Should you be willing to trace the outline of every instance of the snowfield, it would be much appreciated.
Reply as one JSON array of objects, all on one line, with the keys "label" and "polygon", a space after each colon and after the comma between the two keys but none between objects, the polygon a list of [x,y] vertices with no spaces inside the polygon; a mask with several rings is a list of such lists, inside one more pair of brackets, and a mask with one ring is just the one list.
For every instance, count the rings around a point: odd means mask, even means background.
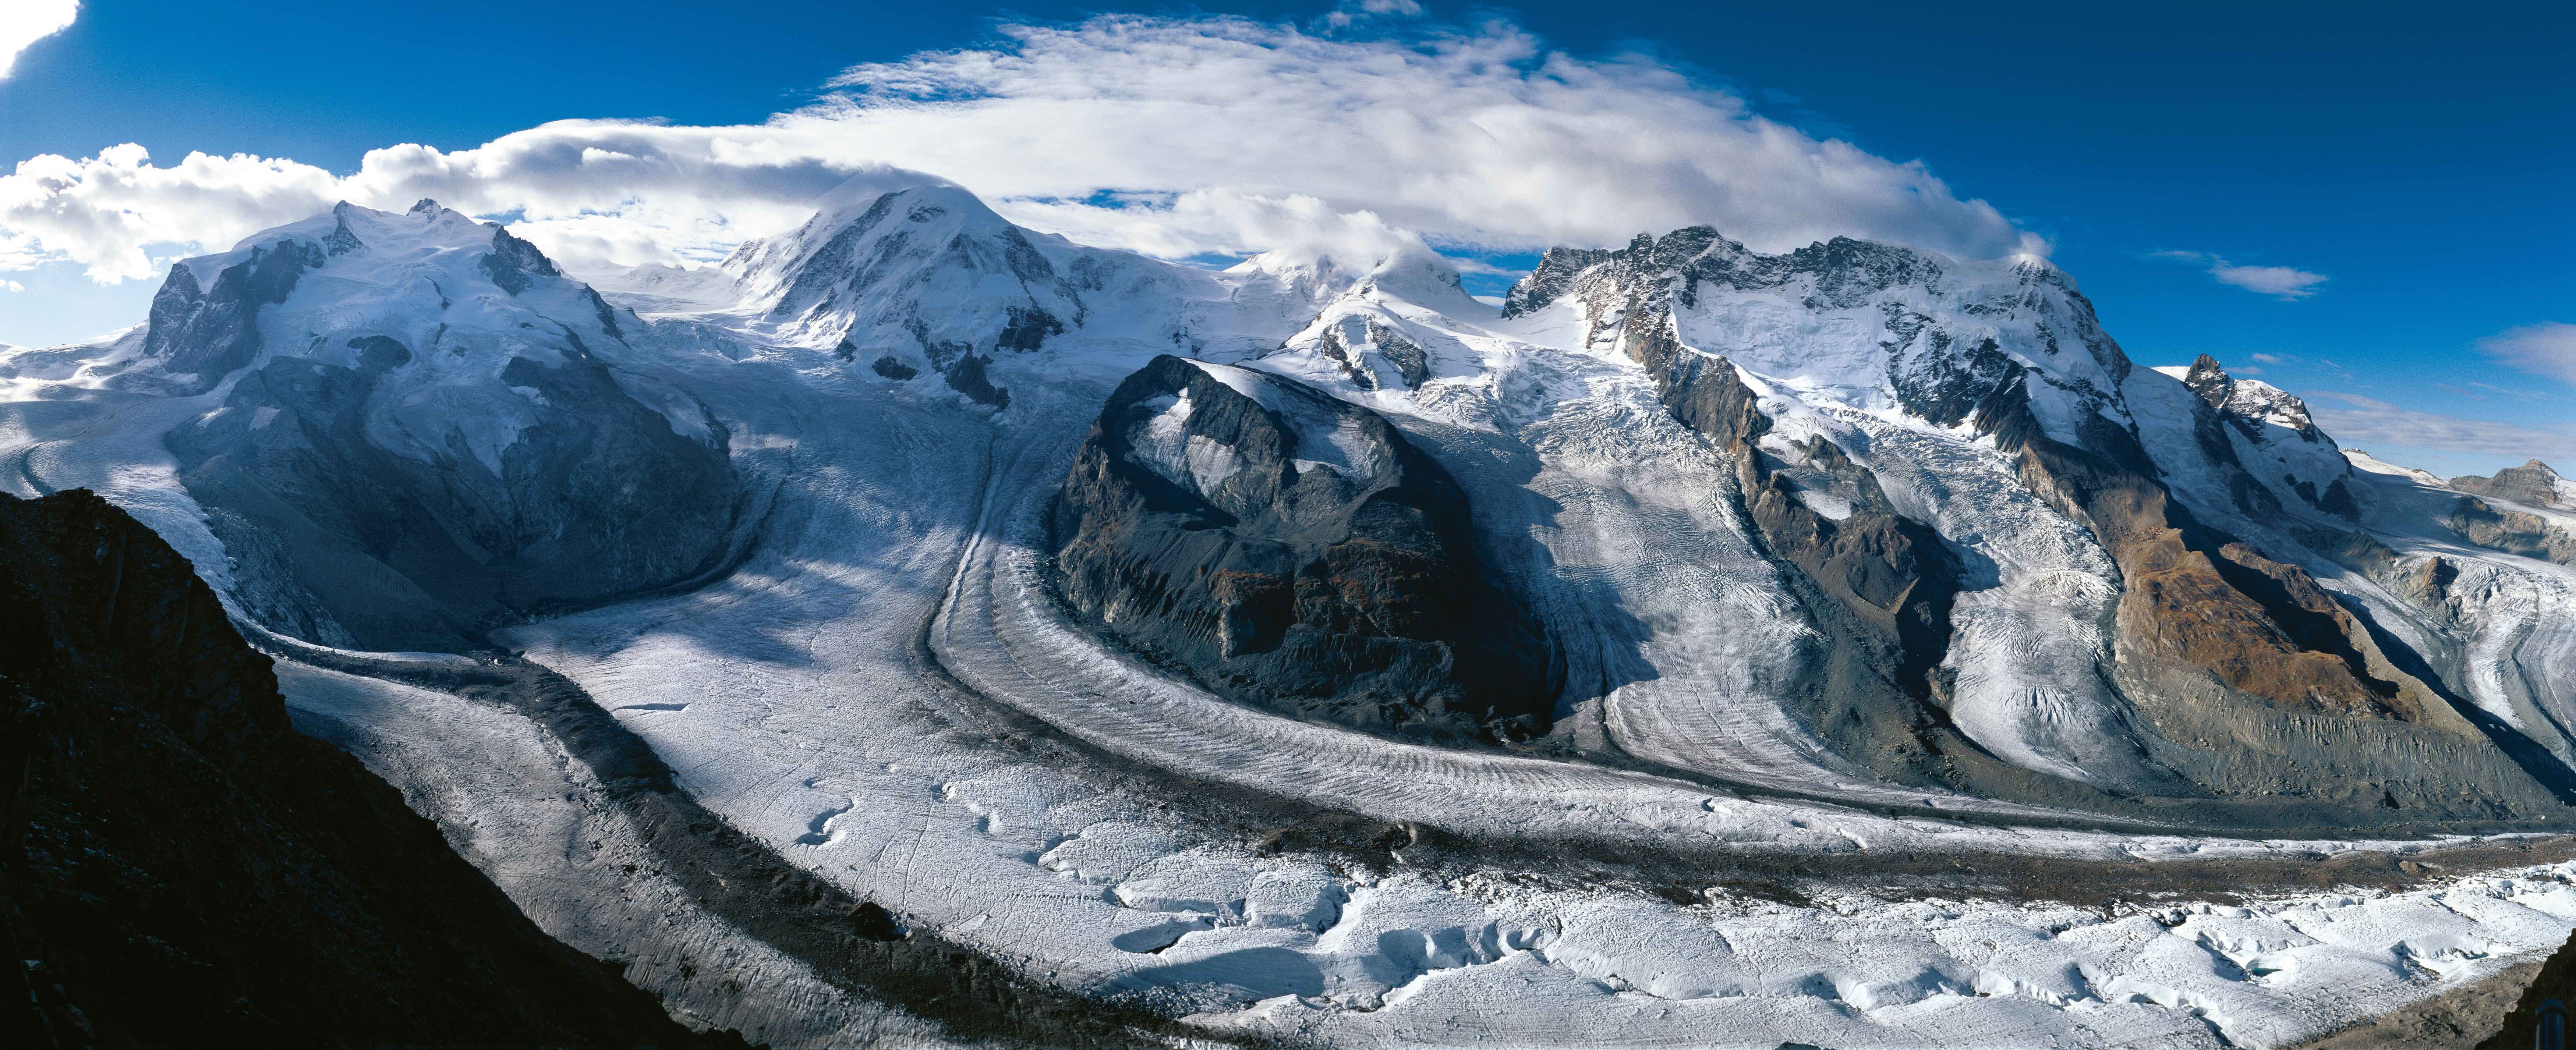
[{"label": "snowfield", "polygon": [[[634,272],[600,285],[649,324],[593,351],[639,396],[696,441],[721,428],[746,492],[739,562],[712,583],[506,628],[494,639],[575,682],[663,760],[694,799],[778,855],[895,914],[906,928],[1000,958],[1034,981],[1180,1016],[1206,1031],[1344,1046],[2287,1046],[2483,979],[2559,946],[2576,927],[2576,862],[2515,839],[2255,838],[1890,783],[1837,753],[1794,714],[1829,640],[1812,628],[1741,514],[1728,455],[1675,421],[1642,371],[1567,309],[1504,319],[1406,256],[1353,277],[1324,264],[1198,273],[1028,235],[1013,280],[796,281],[816,259],[937,260],[837,232],[890,214],[866,200],[831,202],[798,241],[746,249],[724,274]],[[1555,752],[1430,747],[1236,705],[1101,640],[1053,596],[1048,506],[1109,389],[1161,352],[1185,352],[1241,390],[1250,371],[1287,377],[1387,415],[1467,489],[1483,550],[1564,649]],[[1876,474],[1888,500],[1974,557],[1946,658],[1960,732],[2018,769],[2098,786],[2152,779],[2123,727],[2142,717],[2103,678],[2121,575],[2093,534],[2024,487],[1993,442],[1910,415],[1889,394],[1875,308],[1814,312],[1786,293],[1709,301],[1680,330],[1734,348],[1781,445],[1823,434]],[[459,695],[282,660],[279,675],[301,726],[364,757],[553,935],[608,958],[687,1017],[785,1047],[941,1044],[937,1025],[850,993],[631,862],[643,849],[585,765],[527,716]],[[2471,702],[2565,761],[2576,749],[2576,570],[2469,545],[2433,523],[2455,493],[2360,459],[2364,525],[2406,568],[2440,556],[2459,567],[2438,615],[2318,555],[2308,567],[2398,638],[2455,639]],[[124,392],[8,349],[0,486],[19,494],[91,486],[163,533],[230,602],[237,570],[174,475],[161,435],[223,403],[226,385],[186,397]],[[1069,325],[1034,352],[992,352],[982,371],[1007,408],[947,380],[949,344],[1023,295]],[[2183,383],[2143,368],[2122,378],[2087,356],[2062,376],[2177,443]],[[943,188],[909,204],[948,239],[1008,238],[963,191]],[[2176,459],[2175,488],[2240,535],[2297,547],[2284,531],[2227,509]],[[1167,476],[1222,477],[1229,464],[1201,447],[1140,438]],[[2329,890],[2276,876],[2306,864],[2357,875]],[[2330,466],[2245,445],[2295,482]],[[903,319],[945,311],[957,322],[905,344]],[[1052,274],[1109,274],[1026,291],[1034,257]],[[1852,514],[1849,493],[1803,493],[1827,518]],[[133,356],[133,337],[88,352],[104,368]],[[518,436],[453,431],[478,456]],[[2042,872],[2052,891],[1977,889]],[[843,337],[852,317],[875,319],[867,346]],[[1316,447],[1317,465],[1376,450]],[[2257,405],[2283,431],[2306,416]],[[869,366],[899,356],[911,378]]]}]

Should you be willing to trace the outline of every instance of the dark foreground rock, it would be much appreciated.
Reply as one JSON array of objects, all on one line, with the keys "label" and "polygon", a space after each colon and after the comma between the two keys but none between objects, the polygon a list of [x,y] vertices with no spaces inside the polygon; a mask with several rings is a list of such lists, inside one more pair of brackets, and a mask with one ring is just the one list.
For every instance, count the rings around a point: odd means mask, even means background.
[{"label": "dark foreground rock", "polygon": [[[2576,1010],[2576,936],[2550,956],[2541,966],[2512,1009],[2493,1032],[2477,1045],[2478,1050],[2520,1050],[2527,1047],[2561,1050],[2570,1044],[2570,1013]],[[2545,1019],[2556,1036],[2553,1040],[2543,1033]]]},{"label": "dark foreground rock", "polygon": [[269,661],[245,645],[189,564],[151,532],[86,490],[26,501],[0,495],[0,952],[0,1045],[47,1048],[101,1046],[744,1046],[737,1037],[691,1034],[612,969],[544,936],[496,887],[451,851],[438,830],[352,758],[291,730]]},{"label": "dark foreground rock", "polygon": [[1066,481],[1055,524],[1065,595],[1074,607],[1150,654],[1178,663],[1221,692],[1292,713],[1371,728],[1527,738],[1548,726],[1554,692],[1549,651],[1523,606],[1487,575],[1474,550],[1466,499],[1454,480],[1380,417],[1276,376],[1196,364],[1166,354],[1130,377],[1111,395]]}]

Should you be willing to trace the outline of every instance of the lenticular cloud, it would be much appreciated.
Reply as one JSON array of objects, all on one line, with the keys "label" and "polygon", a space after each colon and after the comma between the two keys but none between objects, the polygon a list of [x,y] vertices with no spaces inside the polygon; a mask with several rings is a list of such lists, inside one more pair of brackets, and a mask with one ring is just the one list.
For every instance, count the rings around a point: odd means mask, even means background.
[{"label": "lenticular cloud", "polygon": [[1575,58],[1502,20],[1460,30],[1401,25],[1362,37],[1238,19],[1112,17],[1070,25],[1004,27],[1000,44],[850,68],[813,104],[754,125],[705,127],[610,119],[560,120],[453,153],[415,144],[374,150],[348,175],[280,158],[190,156],[163,168],[129,145],[83,160],[40,155],[0,179],[0,268],[75,260],[101,281],[148,277],[174,251],[210,248],[341,199],[394,209],[426,196],[478,215],[519,214],[519,230],[576,266],[707,258],[802,219],[812,197],[864,167],[890,166],[963,178],[1009,217],[1082,240],[1170,258],[1279,249],[1363,255],[1392,236],[1484,250],[1619,244],[1638,232],[1707,223],[1756,248],[1781,250],[1839,234],[1898,241],[1977,259],[2045,248],[1983,201],[1961,199],[1918,163],[1899,163],[1765,119],[1737,96],[1650,57]]}]

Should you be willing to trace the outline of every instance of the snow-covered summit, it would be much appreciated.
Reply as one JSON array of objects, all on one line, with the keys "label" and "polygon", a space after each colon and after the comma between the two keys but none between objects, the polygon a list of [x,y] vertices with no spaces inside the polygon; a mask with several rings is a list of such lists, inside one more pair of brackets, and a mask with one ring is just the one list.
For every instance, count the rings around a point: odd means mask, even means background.
[{"label": "snow-covered summit", "polygon": [[[1159,351],[1236,357],[1271,345],[1342,287],[1336,267],[1256,259],[1221,274],[1074,242],[1014,225],[964,188],[936,181],[881,192],[885,176],[873,172],[819,198],[817,214],[793,231],[741,245],[723,266],[737,283],[739,303],[708,318],[779,344],[830,350],[890,377],[984,369],[991,361],[1036,353],[1044,360],[1071,353],[1134,364]],[[967,390],[978,382],[951,377],[951,384]]]},{"label": "snow-covered summit", "polygon": [[453,647],[487,621],[672,580],[706,562],[729,524],[735,495],[723,428],[690,393],[624,368],[643,322],[570,277],[530,242],[425,199],[401,214],[341,203],[329,213],[258,234],[229,252],[178,263],[157,297],[141,350],[110,383],[137,392],[221,396],[164,436],[182,483],[232,551],[301,550],[306,559],[253,577],[237,597],[258,618],[337,645]]},{"label": "snow-covered summit", "polygon": [[494,372],[519,355],[554,361],[624,337],[627,323],[589,287],[568,278],[541,251],[503,229],[424,200],[399,214],[342,202],[327,213],[253,235],[230,251],[176,262],[154,301],[142,350],[128,380],[160,382],[181,390],[202,390],[269,355],[289,353],[336,365],[355,366],[372,340],[392,340],[442,376],[464,368]]},{"label": "snow-covered summit", "polygon": [[1300,362],[1320,378],[1336,376],[1360,391],[1418,390],[1436,376],[1473,374],[1476,356],[1456,338],[1459,330],[1475,330],[1475,319],[1491,318],[1492,309],[1466,295],[1453,264],[1418,243],[1387,254],[1352,281],[1282,345],[1290,359],[1279,362],[1294,371]]},{"label": "snow-covered summit", "polygon": [[2282,427],[2308,443],[2330,442],[2315,424],[2304,401],[2264,381],[2231,377],[2212,356],[2202,353],[2189,368],[2160,367],[2156,370],[2177,378],[2214,408],[2245,425]]},{"label": "snow-covered summit", "polygon": [[1124,253],[1081,247],[1059,236],[1033,233],[1006,221],[968,191],[941,183],[882,193],[862,204],[839,191],[824,196],[816,216],[791,232],[741,245],[723,266],[739,283],[743,307],[759,318],[779,342],[842,350],[867,360],[892,358],[910,367],[944,371],[966,356],[1035,351],[1072,331],[1156,337],[1168,348],[1175,332],[1172,305],[1212,294],[1213,277]]},{"label": "snow-covered summit", "polygon": [[2028,259],[1966,262],[1907,246],[1838,238],[1775,256],[1754,252],[1706,227],[1691,227],[1658,238],[1642,235],[1620,250],[1552,248],[1507,297],[1502,315],[1512,328],[1539,340],[1571,340],[1603,352],[1648,329],[1667,331],[1685,345],[1720,354],[1757,379],[1835,405],[1947,427],[1966,422],[1981,401],[2027,374],[2034,408],[2050,429],[2072,435],[2084,413],[2125,423],[2116,392],[2133,368],[2069,277],[2047,263]]}]

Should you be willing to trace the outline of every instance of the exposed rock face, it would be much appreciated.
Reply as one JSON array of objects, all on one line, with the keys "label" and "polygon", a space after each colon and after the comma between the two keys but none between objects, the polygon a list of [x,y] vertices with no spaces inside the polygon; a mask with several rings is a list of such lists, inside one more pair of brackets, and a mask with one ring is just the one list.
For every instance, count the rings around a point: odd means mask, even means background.
[{"label": "exposed rock face", "polygon": [[[217,286],[259,290],[261,269],[286,256],[319,258],[304,293],[207,301],[193,313],[157,313],[148,340],[166,369],[233,363],[246,345],[258,356],[217,409],[167,437],[185,482],[235,559],[264,566],[243,597],[253,613],[282,631],[329,644],[392,649],[456,649],[481,626],[679,581],[709,566],[722,550],[738,497],[723,429],[686,393],[614,369],[593,350],[624,347],[626,320],[525,242],[427,202],[402,217],[343,205],[327,235],[293,226],[253,247]],[[290,346],[238,341],[239,332],[295,333]],[[191,264],[181,264],[163,298],[187,291]]]},{"label": "exposed rock face", "polygon": [[2355,519],[2361,511],[2354,494],[2352,469],[2333,440],[2317,427],[2303,400],[2267,383],[2230,377],[2211,355],[2201,354],[2181,379],[2211,412],[2196,436],[2212,462],[2233,468],[2231,494],[2240,509],[2257,516],[2278,515],[2282,500],[2272,494],[2271,478],[2277,475],[2279,488],[2308,506],[2345,519]]},{"label": "exposed rock face", "polygon": [[[2036,263],[2016,267],[2012,284],[1969,287],[1943,258],[1900,246],[1838,238],[1779,255],[1758,254],[1706,227],[1689,227],[1658,238],[1642,235],[1618,251],[1552,248],[1506,298],[1504,317],[1518,317],[1570,297],[1584,304],[1595,345],[1611,344],[1627,327],[1631,310],[1697,314],[1705,296],[1757,295],[1767,311],[1789,305],[1807,314],[1840,314],[1876,329],[1874,360],[1852,355],[1845,378],[1883,385],[1898,407],[1936,424],[1953,425],[1967,419],[1984,397],[2026,373],[2000,340],[2008,334],[2050,365],[2047,377],[2083,401],[2104,399],[2133,367],[2095,319],[2091,305],[2056,269]],[[1708,349],[1695,331],[1676,330],[1681,342]],[[1754,353],[1743,360],[1759,370],[1768,356]]]},{"label": "exposed rock face", "polygon": [[[2547,958],[2498,1027],[2475,1045],[2477,1050],[2553,1050],[2566,1046],[2571,1011],[2576,1011],[2576,935]],[[2539,1037],[2544,1009],[2555,1015],[2554,1027],[2558,1037],[2553,1041]],[[2469,1032],[2462,1035],[2474,1037],[2482,1033]]]},{"label": "exposed rock face", "polygon": [[2254,427],[2267,422],[2286,427],[2305,441],[2314,443],[2328,440],[2314,423],[2303,401],[2269,384],[2251,380],[2240,380],[2229,376],[2212,356],[2200,354],[2183,379],[2185,385],[2212,407],[2221,411],[2230,422],[2251,435]]},{"label": "exposed rock face", "polygon": [[2373,672],[2367,632],[2301,569],[2266,557],[2201,523],[2159,483],[2144,452],[2127,432],[2103,425],[2091,436],[2097,452],[2051,439],[2029,417],[2025,390],[2017,386],[1998,393],[1980,412],[1976,424],[2014,454],[2024,483],[2093,531],[2121,568],[2125,585],[2119,616],[2122,637],[2156,656],[2204,668],[2230,688],[2285,708],[2348,716],[2420,720],[2426,715],[2424,694]]},{"label": "exposed rock face", "polygon": [[319,266],[327,257],[327,250],[316,243],[290,240],[271,246],[253,247],[248,258],[221,267],[211,287],[202,287],[188,263],[175,263],[151,306],[144,353],[181,377],[175,392],[196,393],[212,387],[226,375],[250,363],[262,346],[256,319],[261,306],[285,302],[306,270]]},{"label": "exposed rock face", "polygon": [[1948,614],[1959,570],[1955,559],[1930,527],[1896,514],[1879,491],[1875,478],[1819,435],[1803,450],[1805,466],[1839,477],[1861,497],[1841,520],[1825,516],[1801,498],[1792,477],[1756,445],[1771,426],[1731,361],[1682,349],[1653,311],[1632,311],[1626,348],[1655,377],[1661,400],[1681,421],[1730,450],[1747,511],[1774,554],[1792,563],[1865,626],[1899,687],[1919,695],[1927,690],[1926,674],[1939,663],[1949,634]]},{"label": "exposed rock face", "polygon": [[[1324,326],[1319,337],[1324,357],[1336,363],[1346,377],[1361,390],[1378,390],[1397,383],[1404,389],[1419,389],[1431,376],[1429,356],[1424,349],[1378,319],[1350,315],[1337,323]],[[1381,376],[1378,365],[1381,360],[1392,374],[1393,383]]]},{"label": "exposed rock face", "polygon": [[[1730,451],[1752,537],[1787,570],[1783,580],[1817,633],[1813,694],[1791,696],[1805,723],[1841,755],[1894,780],[2117,808],[2126,796],[2155,797],[2246,820],[2388,818],[2405,811],[2484,817],[2553,807],[2548,769],[2496,751],[2494,730],[2445,694],[2437,673],[2414,653],[2397,649],[2296,563],[2307,551],[2262,552],[2186,508],[2209,487],[2256,519],[2322,538],[2337,555],[2368,561],[2367,537],[2334,523],[2359,513],[2350,464],[2295,399],[2264,384],[2230,378],[2212,361],[2167,374],[2187,387],[2170,397],[2103,332],[2069,278],[2042,262],[1964,264],[1898,246],[1837,240],[1783,255],[1758,255],[1701,228],[1611,251],[1553,249],[1506,300],[1505,316],[1552,315],[1530,331],[1552,338],[1570,320],[1582,346],[1636,359],[1675,418]],[[1897,510],[1865,460],[1878,452],[1837,447],[1847,409],[1919,420],[1904,441],[1986,439],[2012,457],[2021,487],[2096,538],[2116,573],[2084,731],[2119,768],[2108,794],[2078,798],[2058,771],[1985,745],[2065,748],[2051,727],[1999,729],[1995,694],[1980,693],[1976,743],[1953,718],[1961,681],[1948,617],[1971,579],[1992,602],[1994,537],[1972,539],[1975,558]],[[2148,452],[2141,433],[2194,444]],[[2158,464],[2169,455],[2191,478],[2167,478]],[[1993,656],[1973,666],[1990,687]]]},{"label": "exposed rock face", "polygon": [[2452,478],[2448,483],[2450,487],[2476,495],[2492,497],[2539,508],[2566,510],[2576,509],[2576,484],[2561,477],[2547,463],[2534,459],[2521,466],[2502,470],[2491,477],[2468,476]]},{"label": "exposed rock face", "polygon": [[2530,512],[2498,507],[2478,498],[2462,498],[2444,522],[2471,542],[2490,548],[2567,565],[2576,565],[2576,535],[2559,523]]},{"label": "exposed rock face", "polygon": [[1107,401],[1068,479],[1057,511],[1058,561],[1069,602],[1119,635],[1239,699],[1363,727],[1524,737],[1547,727],[1554,695],[1549,650],[1520,604],[1485,575],[1474,552],[1465,498],[1453,480],[1381,418],[1282,378],[1164,355],[1127,379]]},{"label": "exposed rock face", "polygon": [[147,529],[83,489],[27,502],[0,494],[0,799],[0,945],[0,1030],[18,1047],[378,1045],[743,1046],[739,1039],[693,1036],[610,969],[547,938],[391,789],[346,755],[291,730],[268,660],[245,646],[190,565]]}]

